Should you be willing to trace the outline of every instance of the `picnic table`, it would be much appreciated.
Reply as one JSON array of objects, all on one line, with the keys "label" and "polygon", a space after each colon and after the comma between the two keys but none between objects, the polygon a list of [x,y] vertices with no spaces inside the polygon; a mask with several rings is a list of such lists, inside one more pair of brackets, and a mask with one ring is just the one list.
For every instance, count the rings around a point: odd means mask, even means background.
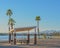
[{"label": "picnic table", "polygon": [[28,44],[28,40],[18,40],[18,42],[22,44],[23,43],[24,43]]}]

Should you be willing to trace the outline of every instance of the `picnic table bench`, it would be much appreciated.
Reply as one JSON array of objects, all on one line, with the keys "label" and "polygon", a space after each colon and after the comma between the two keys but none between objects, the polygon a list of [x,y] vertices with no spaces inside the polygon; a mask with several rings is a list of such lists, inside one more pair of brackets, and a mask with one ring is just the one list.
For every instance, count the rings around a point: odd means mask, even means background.
[{"label": "picnic table bench", "polygon": [[23,43],[24,43],[28,44],[28,40],[18,40],[18,42],[22,44]]}]

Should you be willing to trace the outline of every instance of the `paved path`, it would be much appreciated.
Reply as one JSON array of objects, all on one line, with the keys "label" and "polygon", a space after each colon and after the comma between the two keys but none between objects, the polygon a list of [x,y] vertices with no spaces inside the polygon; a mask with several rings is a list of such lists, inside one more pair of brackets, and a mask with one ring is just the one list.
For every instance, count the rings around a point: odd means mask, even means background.
[{"label": "paved path", "polygon": [[8,43],[0,43],[0,48],[60,48],[60,39],[47,39],[43,40],[39,40],[37,45],[30,44],[28,45],[22,45],[20,44],[16,45],[12,45]]}]

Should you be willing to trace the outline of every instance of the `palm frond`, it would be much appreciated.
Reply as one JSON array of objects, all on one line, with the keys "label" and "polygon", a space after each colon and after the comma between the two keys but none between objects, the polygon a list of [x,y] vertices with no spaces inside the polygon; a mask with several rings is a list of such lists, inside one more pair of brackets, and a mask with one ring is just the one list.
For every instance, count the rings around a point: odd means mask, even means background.
[{"label": "palm frond", "polygon": [[13,21],[13,18],[10,18],[8,22],[8,25],[11,24],[9,25],[13,24],[14,25],[16,23],[14,19]]},{"label": "palm frond", "polygon": [[6,14],[7,16],[11,16],[13,14],[11,10],[12,9],[8,9]]},{"label": "palm frond", "polygon": [[41,20],[40,16],[36,16],[36,19],[34,19],[38,21]]}]

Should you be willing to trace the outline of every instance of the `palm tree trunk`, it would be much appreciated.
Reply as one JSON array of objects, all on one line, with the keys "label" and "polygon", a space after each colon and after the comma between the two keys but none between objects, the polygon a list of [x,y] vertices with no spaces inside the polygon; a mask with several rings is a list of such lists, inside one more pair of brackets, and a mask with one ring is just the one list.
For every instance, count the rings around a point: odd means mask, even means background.
[{"label": "palm tree trunk", "polygon": [[[11,32],[11,39],[13,43],[13,32]],[[13,29],[13,25],[11,23],[11,31]]]},{"label": "palm tree trunk", "polygon": [[[9,25],[9,43],[11,43],[11,36],[10,27],[10,23]],[[9,16],[9,20],[11,17],[12,16]]]},{"label": "palm tree trunk", "polygon": [[9,27],[9,43],[11,43],[11,36],[10,29],[10,25]]},{"label": "palm tree trunk", "polygon": [[14,45],[16,45],[16,32],[14,30]]},{"label": "palm tree trunk", "polygon": [[39,21],[37,21],[37,26],[38,38],[40,38],[39,33],[40,35],[39,30]]}]

